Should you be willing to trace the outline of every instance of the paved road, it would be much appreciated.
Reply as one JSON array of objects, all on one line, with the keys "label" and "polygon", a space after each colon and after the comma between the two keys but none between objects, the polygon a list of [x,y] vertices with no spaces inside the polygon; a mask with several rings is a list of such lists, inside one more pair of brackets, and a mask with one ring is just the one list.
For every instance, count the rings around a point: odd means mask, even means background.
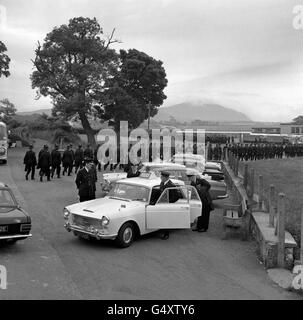
[{"label": "paved road", "polygon": [[33,219],[33,238],[10,246],[0,247],[0,265],[6,265],[8,272],[8,290],[0,290],[0,299],[139,299],[287,299],[298,298],[293,294],[282,290],[269,280],[263,267],[256,258],[254,244],[250,242],[244,242],[236,238],[224,241],[220,240],[222,211],[217,210],[212,214],[210,232],[201,234],[185,230],[172,232],[169,241],[163,241],[155,234],[145,236],[126,249],[117,249],[112,242],[90,242],[76,238],[63,228],[62,210],[64,206],[75,202],[77,198],[73,177],[65,177],[48,182],[25,181],[22,160],[25,150],[10,150],[9,165],[0,167],[0,179],[12,186],[21,204],[30,212]]}]

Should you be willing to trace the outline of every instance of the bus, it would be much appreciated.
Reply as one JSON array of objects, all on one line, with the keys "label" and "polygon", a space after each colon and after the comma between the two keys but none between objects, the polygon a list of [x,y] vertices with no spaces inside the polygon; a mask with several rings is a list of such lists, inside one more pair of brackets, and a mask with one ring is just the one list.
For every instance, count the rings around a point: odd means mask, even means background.
[{"label": "bus", "polygon": [[8,141],[8,137],[6,124],[2,122],[0,122],[0,162],[2,162],[5,164],[7,163],[7,159]]}]

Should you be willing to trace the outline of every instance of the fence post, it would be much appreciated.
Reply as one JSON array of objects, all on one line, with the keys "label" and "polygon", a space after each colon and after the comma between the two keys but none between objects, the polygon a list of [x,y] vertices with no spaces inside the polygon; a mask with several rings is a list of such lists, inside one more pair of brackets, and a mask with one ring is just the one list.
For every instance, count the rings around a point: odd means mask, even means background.
[{"label": "fence post", "polygon": [[271,185],[270,187],[269,204],[269,227],[274,227],[274,224],[275,208],[274,204],[275,200],[275,189],[274,185]]},{"label": "fence post", "polygon": [[251,197],[253,200],[254,196],[254,168],[251,168],[250,171],[250,183]]},{"label": "fence post", "polygon": [[235,175],[238,176],[239,174],[239,159],[237,156],[235,159]]},{"label": "fence post", "polygon": [[264,189],[263,180],[263,176],[261,175],[259,175],[258,180],[258,206],[259,210],[262,210],[263,208],[263,195]]},{"label": "fence post", "polygon": [[301,242],[300,255],[301,265],[303,265],[303,211],[302,209],[301,216]]},{"label": "fence post", "polygon": [[225,161],[228,162],[228,148],[227,146],[224,150],[225,154],[224,153],[225,159]]},{"label": "fence post", "polygon": [[282,268],[284,267],[285,255],[285,204],[285,194],[281,193],[279,194],[278,211],[278,250],[277,261],[278,267]]},{"label": "fence post", "polygon": [[248,178],[248,166],[246,163],[244,166],[244,178],[243,183],[245,190],[247,190]]}]

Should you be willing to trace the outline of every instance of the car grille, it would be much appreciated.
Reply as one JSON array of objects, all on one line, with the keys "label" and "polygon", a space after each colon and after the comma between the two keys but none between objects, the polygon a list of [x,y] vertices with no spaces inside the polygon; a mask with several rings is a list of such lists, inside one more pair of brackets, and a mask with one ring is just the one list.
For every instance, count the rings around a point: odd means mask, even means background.
[{"label": "car grille", "polygon": [[73,223],[76,225],[82,227],[91,227],[100,228],[101,226],[101,221],[97,219],[93,218],[85,217],[78,215],[74,214],[72,215]]},{"label": "car grille", "polygon": [[[9,229],[5,232],[0,232],[0,236],[11,235],[24,234],[28,234],[31,228],[31,224],[30,227],[24,228],[20,227],[22,226],[21,224],[11,224],[9,225],[0,225],[3,226],[7,226],[8,228]],[[23,225],[24,226],[28,226],[27,224],[25,225]]]}]

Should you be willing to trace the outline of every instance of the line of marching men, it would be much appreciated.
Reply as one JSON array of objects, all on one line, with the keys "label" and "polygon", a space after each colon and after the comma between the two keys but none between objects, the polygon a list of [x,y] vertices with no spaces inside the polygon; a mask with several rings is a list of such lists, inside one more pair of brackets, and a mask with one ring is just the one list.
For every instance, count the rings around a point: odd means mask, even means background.
[{"label": "line of marching men", "polygon": [[299,157],[303,156],[303,144],[284,144],[286,145],[278,144],[238,144],[229,147],[228,150],[229,150],[242,161],[268,159],[281,159],[284,157],[288,158],[291,157]]},{"label": "line of marching men", "polygon": [[25,176],[27,181],[31,175],[31,180],[35,180],[35,169],[40,169],[39,174],[41,183],[43,180],[44,175],[48,182],[56,174],[58,179],[60,178],[61,172],[61,165],[63,169],[62,175],[66,175],[71,176],[73,171],[73,167],[75,167],[75,173],[84,166],[84,158],[95,159],[95,153],[89,144],[84,151],[80,144],[76,151],[73,150],[72,145],[68,145],[62,155],[59,150],[59,146],[56,144],[54,148],[50,153],[48,145],[44,145],[44,147],[40,150],[37,158],[32,145],[30,145],[28,150],[25,155],[23,163],[24,163],[26,175]]},{"label": "line of marching men", "polygon": [[254,143],[247,144],[241,143],[236,144],[229,144],[221,145],[217,144],[214,146],[210,144],[208,146],[208,160],[220,160],[225,159],[226,154],[226,150],[231,151],[233,155],[238,157],[241,161],[269,159],[273,159],[276,158],[280,159],[284,157],[288,158],[291,157],[299,157],[303,156],[303,144],[278,144],[264,143],[260,144]]}]

